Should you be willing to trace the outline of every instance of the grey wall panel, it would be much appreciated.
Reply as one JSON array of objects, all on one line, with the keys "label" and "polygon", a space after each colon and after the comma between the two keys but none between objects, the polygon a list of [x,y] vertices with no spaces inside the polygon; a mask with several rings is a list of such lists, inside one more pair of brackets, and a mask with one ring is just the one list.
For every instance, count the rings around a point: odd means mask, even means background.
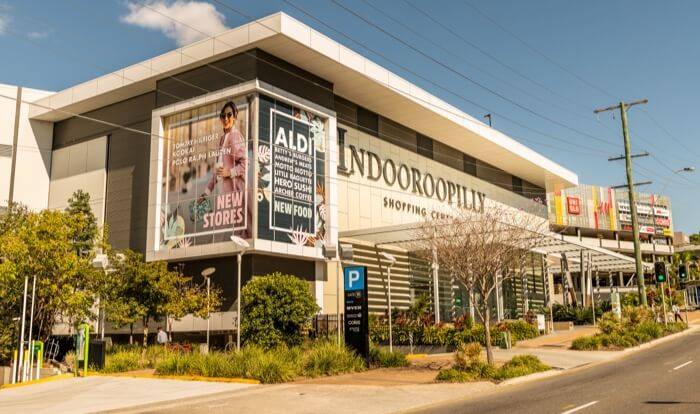
[{"label": "grey wall panel", "polygon": [[[110,135],[108,165],[106,221],[109,226],[111,242],[115,248],[129,248],[145,253],[146,247],[148,203],[149,177],[150,139],[141,135],[122,130],[117,130]],[[150,128],[150,119],[138,125],[138,129]]]},{"label": "grey wall panel", "polygon": [[176,75],[171,77],[162,79],[157,82],[157,106],[160,107],[242,83],[256,78],[328,108],[334,108],[333,84],[265,52],[258,49],[253,49]]},{"label": "grey wall panel", "polygon": [[[150,145],[150,136],[78,117],[74,117],[54,124],[54,149],[85,141],[101,135],[109,135],[107,174],[106,205],[105,223],[108,226],[111,244],[118,249],[128,248],[145,253],[147,223]],[[142,95],[84,114],[89,117],[128,127],[135,130],[150,133],[151,123],[151,113],[155,106],[155,92]]]},{"label": "grey wall panel", "polygon": [[257,61],[254,53],[243,53],[169,77],[157,81],[157,108],[181,101],[239,84],[243,82],[255,79]]},{"label": "grey wall panel", "polygon": [[[151,112],[154,108],[155,100],[155,93],[151,92],[83,114],[84,116],[111,123],[136,129],[150,133],[150,124]],[[53,150],[80,142],[102,135],[108,135],[117,128],[100,122],[74,117],[55,123],[54,130]],[[149,121],[145,128],[135,128],[140,122]],[[133,133],[147,139],[145,135]]]}]

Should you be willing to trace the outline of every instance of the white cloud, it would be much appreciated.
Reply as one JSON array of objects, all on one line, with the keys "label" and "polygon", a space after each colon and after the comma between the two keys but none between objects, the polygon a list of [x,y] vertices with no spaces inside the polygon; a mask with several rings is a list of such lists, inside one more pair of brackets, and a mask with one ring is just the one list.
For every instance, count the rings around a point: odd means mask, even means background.
[{"label": "white cloud", "polygon": [[48,36],[49,32],[45,31],[31,31],[27,33],[28,37],[35,40],[46,38]]},{"label": "white cloud", "polygon": [[213,5],[208,2],[179,0],[174,1],[152,0],[144,3],[149,7],[144,7],[143,4],[130,2],[126,4],[130,12],[120,18],[123,22],[148,29],[160,31],[168,37],[174,40],[180,46],[191,43],[205,37],[217,34],[227,29],[224,23],[225,16],[217,11]]},{"label": "white cloud", "polygon": [[7,30],[10,22],[9,14],[8,16],[7,11],[9,11],[9,7],[4,4],[0,3],[0,35],[4,34]]}]

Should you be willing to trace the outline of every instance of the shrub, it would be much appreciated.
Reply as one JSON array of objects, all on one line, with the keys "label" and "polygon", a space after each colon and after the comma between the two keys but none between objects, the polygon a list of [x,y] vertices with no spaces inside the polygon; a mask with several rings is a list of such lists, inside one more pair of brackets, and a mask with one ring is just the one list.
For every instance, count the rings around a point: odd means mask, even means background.
[{"label": "shrub", "polygon": [[623,328],[622,322],[619,320],[615,314],[611,312],[606,312],[608,313],[603,314],[601,318],[598,322],[598,326],[600,330],[603,334],[611,334],[616,332],[618,333],[622,332]]},{"label": "shrub", "polygon": [[627,325],[631,327],[635,327],[640,324],[646,322],[654,322],[654,317],[653,313],[650,308],[643,306],[626,306],[622,308],[622,316]]},{"label": "shrub", "polygon": [[441,382],[449,382],[454,383],[467,382],[475,380],[475,377],[470,373],[452,368],[447,369],[443,369],[439,371],[436,377],[436,381]]},{"label": "shrub", "polygon": [[501,331],[507,331],[511,333],[512,339],[517,341],[530,339],[535,338],[539,335],[539,331],[536,326],[521,320],[515,321],[506,321],[499,323],[496,327]]},{"label": "shrub", "polygon": [[194,375],[191,367],[195,356],[188,354],[180,354],[174,353],[159,360],[155,365],[156,373],[162,375]]},{"label": "shrub", "polygon": [[679,332],[685,330],[688,326],[683,322],[669,322],[667,326],[664,329],[664,333],[668,335],[669,334],[671,334]]},{"label": "shrub", "polygon": [[571,349],[576,350],[597,350],[600,348],[600,344],[599,335],[592,335],[580,337],[575,339],[572,343]]},{"label": "shrub", "polygon": [[64,358],[64,362],[71,370],[74,369],[75,365],[75,355],[74,351],[70,351],[65,354]]},{"label": "shrub", "polygon": [[642,322],[636,329],[637,332],[644,335],[650,339],[639,342],[645,342],[649,340],[658,338],[662,336],[664,332],[664,328],[659,324],[652,321]]},{"label": "shrub", "polygon": [[112,373],[123,372],[136,370],[144,368],[144,364],[141,358],[141,351],[137,350],[125,350],[110,355],[106,355],[105,360],[105,365],[101,372]]},{"label": "shrub", "polygon": [[255,278],[246,284],[242,292],[243,317],[241,321],[241,333],[245,342],[259,345],[268,348],[273,348],[281,344],[285,344],[291,346],[300,344],[303,338],[302,329],[318,310],[318,308],[306,282],[296,276],[277,273]]},{"label": "shrub", "polygon": [[211,377],[238,377],[255,379],[265,383],[277,383],[290,381],[300,376],[312,377],[360,371],[364,369],[364,361],[344,346],[339,346],[330,341],[320,341],[305,347],[291,347],[281,346],[271,349],[265,349],[259,346],[250,345],[237,352],[228,353],[213,352],[206,355],[169,353],[164,353],[155,366],[158,375],[189,375]]},{"label": "shrub", "polygon": [[455,354],[455,368],[462,370],[468,370],[471,365],[478,363],[481,359],[481,345],[478,343],[471,342],[473,343],[462,343],[458,345]]},{"label": "shrub", "polygon": [[322,341],[316,343],[305,353],[304,374],[308,376],[313,377],[343,373],[361,371],[364,369],[364,361],[347,347],[338,345],[334,342],[330,341]]},{"label": "shrub", "polygon": [[295,379],[298,375],[298,362],[291,358],[292,354],[281,351],[272,351],[259,354],[262,357],[252,362],[249,377],[256,379],[264,383],[268,384],[286,382]]},{"label": "shrub", "polygon": [[298,376],[298,362],[293,353],[283,348],[267,351],[254,346],[245,347],[242,351],[229,354],[218,352],[213,352],[207,355],[193,354],[171,354],[164,357],[156,366],[156,372],[160,375],[192,375],[210,377],[242,377],[256,379],[264,383],[278,383],[292,380]]},{"label": "shrub", "polygon": [[536,356],[530,355],[517,355],[508,361],[495,372],[494,379],[501,380],[522,376],[544,371],[549,370],[549,366],[541,362]]},{"label": "shrub", "polygon": [[409,361],[404,353],[395,351],[393,352],[377,347],[370,348],[370,363],[372,367],[384,368],[401,367],[405,367],[409,365]]}]

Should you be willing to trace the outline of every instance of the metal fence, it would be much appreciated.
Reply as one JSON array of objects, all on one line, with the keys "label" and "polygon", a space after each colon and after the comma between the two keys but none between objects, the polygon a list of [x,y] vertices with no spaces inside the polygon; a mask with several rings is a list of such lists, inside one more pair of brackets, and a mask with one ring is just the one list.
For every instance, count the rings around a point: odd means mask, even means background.
[{"label": "metal fence", "polygon": [[313,317],[311,330],[309,333],[311,337],[316,338],[326,337],[336,335],[339,328],[341,330],[341,334],[343,333],[344,317],[343,313],[340,315],[340,319],[338,319],[338,315],[334,314],[319,314]]}]

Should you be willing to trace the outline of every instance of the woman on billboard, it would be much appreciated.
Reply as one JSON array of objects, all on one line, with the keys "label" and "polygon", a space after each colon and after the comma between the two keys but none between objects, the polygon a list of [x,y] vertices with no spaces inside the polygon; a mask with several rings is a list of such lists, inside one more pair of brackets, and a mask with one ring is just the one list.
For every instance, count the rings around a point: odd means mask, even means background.
[{"label": "woman on billboard", "polygon": [[219,116],[223,131],[218,143],[216,164],[214,173],[206,186],[205,191],[199,198],[200,203],[213,193],[216,197],[214,204],[214,213],[204,214],[204,227],[211,229],[225,227],[243,229],[246,225],[246,178],[248,165],[247,146],[247,141],[236,126],[238,111],[237,107],[231,100],[224,104]]}]

